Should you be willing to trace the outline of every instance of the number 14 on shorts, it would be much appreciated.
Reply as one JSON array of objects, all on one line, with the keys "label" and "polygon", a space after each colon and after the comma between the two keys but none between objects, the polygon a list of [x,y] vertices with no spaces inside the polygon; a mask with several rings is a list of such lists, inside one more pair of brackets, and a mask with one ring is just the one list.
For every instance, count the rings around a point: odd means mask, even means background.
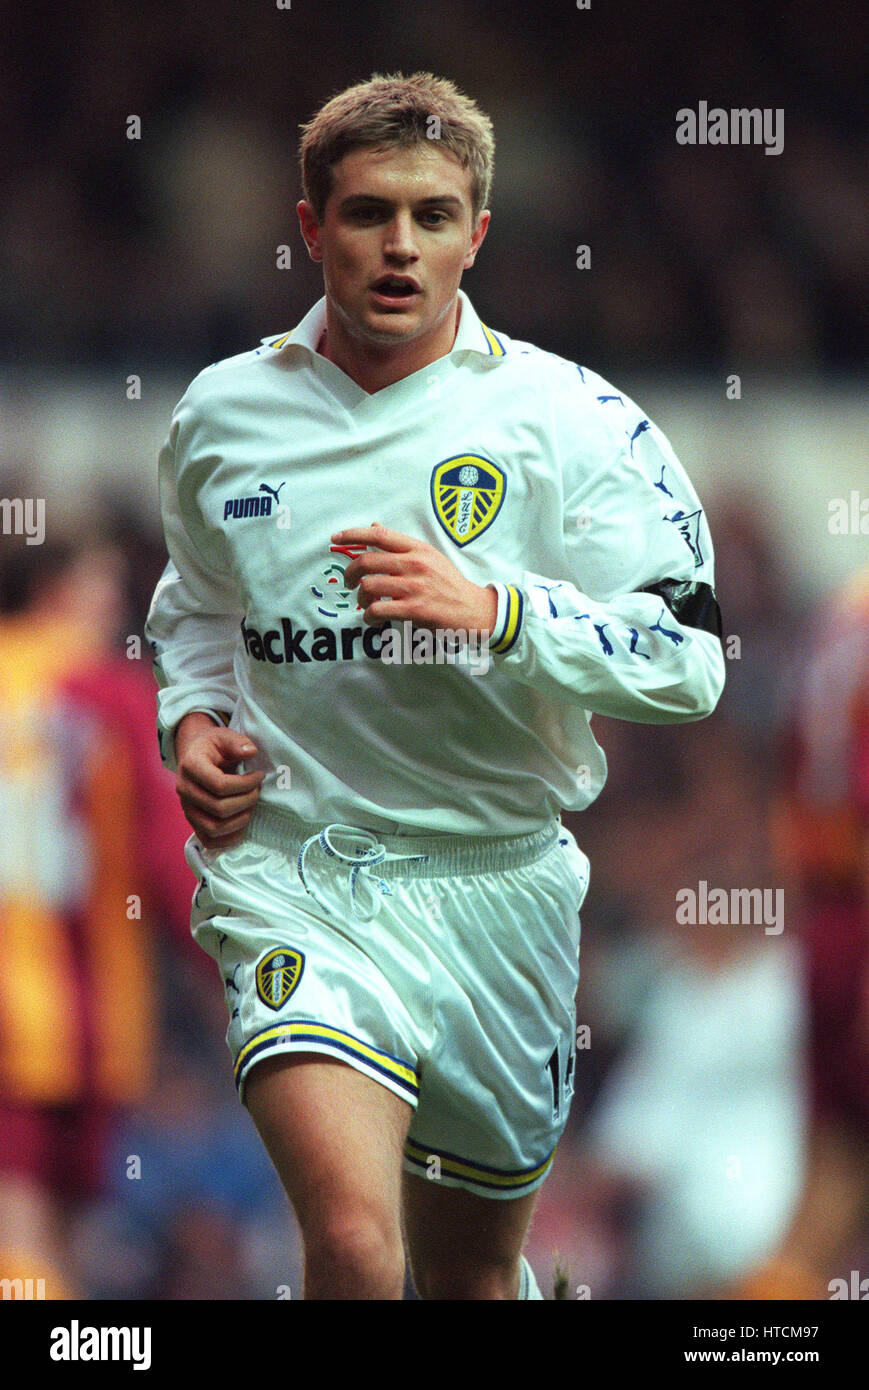
[{"label": "number 14 on shorts", "polygon": [[574,1091],[573,1081],[575,1062],[576,1040],[572,1032],[560,1039],[549,1058],[545,1069],[548,1074],[551,1085],[553,1108],[553,1120],[558,1121],[565,1115]]}]

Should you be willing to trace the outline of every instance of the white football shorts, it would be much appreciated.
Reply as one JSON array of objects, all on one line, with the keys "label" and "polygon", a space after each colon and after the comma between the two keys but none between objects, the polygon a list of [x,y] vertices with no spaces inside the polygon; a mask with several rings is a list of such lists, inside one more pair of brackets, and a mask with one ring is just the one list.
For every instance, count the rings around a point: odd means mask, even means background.
[{"label": "white football shorts", "polygon": [[200,883],[194,897],[191,926],[195,940],[220,965],[230,1017],[227,1037],[241,1100],[250,1067],[279,1052],[318,1053],[341,1059],[388,1088],[414,1107],[403,1158],[407,1170],[487,1197],[510,1198],[531,1192],[544,1181],[567,1118],[573,1087],[581,906],[588,885],[588,860],[557,820],[532,835],[493,838],[386,836],[354,826],[312,826],[262,803],[255,809],[242,844],[224,851],[205,851],[192,836],[185,855]]}]

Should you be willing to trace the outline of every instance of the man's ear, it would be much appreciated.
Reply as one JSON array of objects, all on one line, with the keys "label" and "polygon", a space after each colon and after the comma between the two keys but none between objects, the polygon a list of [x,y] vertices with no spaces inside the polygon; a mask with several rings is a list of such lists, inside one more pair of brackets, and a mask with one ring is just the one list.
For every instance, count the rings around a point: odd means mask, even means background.
[{"label": "man's ear", "polygon": [[483,210],[479,216],[471,240],[471,246],[463,264],[464,269],[470,268],[474,263],[478,251],[485,237],[491,217],[490,210]]},{"label": "man's ear", "polygon": [[322,261],[322,249],[320,243],[320,227],[312,205],[306,200],[301,200],[297,205],[297,213],[299,218],[301,233],[308,249],[311,259],[317,262]]}]

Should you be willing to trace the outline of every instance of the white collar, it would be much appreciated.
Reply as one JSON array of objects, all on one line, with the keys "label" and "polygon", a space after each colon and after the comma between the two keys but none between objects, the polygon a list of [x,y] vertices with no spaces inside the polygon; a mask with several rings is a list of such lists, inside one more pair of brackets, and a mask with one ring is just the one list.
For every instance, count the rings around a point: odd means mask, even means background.
[{"label": "white collar", "polygon": [[[480,321],[468,297],[460,288],[457,295],[461,306],[459,326],[451,352],[474,351],[488,357],[502,358],[507,352],[506,344]],[[277,336],[269,335],[260,341],[275,351],[291,346],[303,347],[315,354],[326,327],[326,297],[322,296],[311,308],[295,329]]]}]

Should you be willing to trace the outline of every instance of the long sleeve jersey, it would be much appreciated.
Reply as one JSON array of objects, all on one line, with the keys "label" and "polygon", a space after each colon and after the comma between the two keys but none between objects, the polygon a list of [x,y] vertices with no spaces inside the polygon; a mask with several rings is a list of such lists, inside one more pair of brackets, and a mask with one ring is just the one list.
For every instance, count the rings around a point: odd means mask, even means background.
[{"label": "long sleeve jersey", "polygon": [[[325,325],[325,298],[293,330],[202,371],[175,410],[159,463],[161,507],[170,559],[153,597],[146,630],[155,658],[161,752],[166,766],[175,768],[174,729],[185,714],[204,707],[224,714],[259,750],[244,768],[266,770],[260,800],[315,823],[342,821],[389,833],[508,835],[533,832],[563,809],[583,810],[606,781],[606,760],[589,727],[594,712],[652,724],[696,720],[714,709],[724,681],[709,529],[695,491],[666,438],[632,401],[588,369],[484,326],[460,290],[460,321],[452,351],[420,370],[370,395],[316,350]],[[343,576],[353,552],[331,544],[334,532],[376,521],[441,549],[470,581],[496,587],[499,615],[481,661],[469,646],[453,660],[421,655],[409,629],[396,657],[399,623],[381,631],[366,624]]]}]

